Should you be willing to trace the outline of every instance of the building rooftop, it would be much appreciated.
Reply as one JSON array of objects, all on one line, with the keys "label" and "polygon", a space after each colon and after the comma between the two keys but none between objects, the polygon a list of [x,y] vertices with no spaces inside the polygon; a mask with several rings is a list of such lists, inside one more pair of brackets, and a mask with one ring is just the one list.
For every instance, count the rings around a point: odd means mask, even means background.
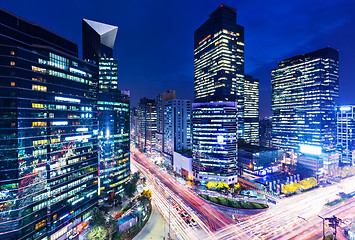
[{"label": "building rooftop", "polygon": [[122,218],[117,221],[118,223],[118,225],[120,225],[134,218],[136,218],[131,214],[128,215]]}]

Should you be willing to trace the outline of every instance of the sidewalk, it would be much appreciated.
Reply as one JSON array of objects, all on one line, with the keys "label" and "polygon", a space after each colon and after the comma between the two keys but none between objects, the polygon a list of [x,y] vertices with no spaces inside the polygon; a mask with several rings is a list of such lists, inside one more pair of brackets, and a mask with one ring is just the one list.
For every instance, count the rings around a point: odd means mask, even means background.
[{"label": "sidewalk", "polygon": [[[164,239],[164,223],[165,225],[165,239],[167,239],[168,233],[168,224],[164,219],[157,208],[156,208],[155,204],[152,204],[152,212],[150,217],[148,221],[141,231],[137,234],[133,240],[142,240],[140,239],[149,240],[159,240]],[[172,239],[177,239],[173,233],[172,234]]]}]

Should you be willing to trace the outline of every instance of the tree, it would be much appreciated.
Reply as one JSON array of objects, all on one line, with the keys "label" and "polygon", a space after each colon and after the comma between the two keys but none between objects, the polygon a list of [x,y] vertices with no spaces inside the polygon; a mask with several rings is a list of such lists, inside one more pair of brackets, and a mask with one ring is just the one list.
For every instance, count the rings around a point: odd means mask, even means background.
[{"label": "tree", "polygon": [[92,212],[92,217],[89,222],[91,227],[94,228],[101,227],[105,226],[105,218],[104,214],[99,208],[95,207]]},{"label": "tree", "polygon": [[150,201],[152,197],[152,192],[148,189],[149,190],[144,190],[141,194],[139,198],[139,200],[143,205],[147,205]]},{"label": "tree", "polygon": [[207,183],[206,186],[208,189],[216,189],[218,184],[215,182],[211,182],[211,181]]},{"label": "tree", "polygon": [[103,227],[100,226],[92,229],[91,229],[87,236],[87,239],[90,240],[103,240],[107,239],[108,235],[107,230]]},{"label": "tree", "polygon": [[130,182],[128,182],[125,184],[123,186],[124,191],[126,195],[130,198],[132,198],[136,190],[136,184],[138,180],[136,182],[133,178]]},{"label": "tree", "polygon": [[107,220],[105,226],[106,224],[106,228],[108,233],[108,239],[111,240],[112,240],[112,237],[114,233],[118,230],[117,221],[110,215]]}]

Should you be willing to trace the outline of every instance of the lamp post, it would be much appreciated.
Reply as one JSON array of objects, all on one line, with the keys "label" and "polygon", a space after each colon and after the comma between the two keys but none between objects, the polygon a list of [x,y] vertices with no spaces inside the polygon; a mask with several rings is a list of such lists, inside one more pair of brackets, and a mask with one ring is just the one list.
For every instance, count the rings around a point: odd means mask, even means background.
[{"label": "lamp post", "polygon": [[139,220],[139,224],[138,222],[139,226],[139,230],[141,227],[141,215],[142,207],[138,207],[137,209],[139,216],[138,214]]},{"label": "lamp post", "polygon": [[170,211],[170,207],[171,197],[170,196],[168,197],[169,203],[169,231],[168,236],[170,240],[171,238],[171,231],[170,233],[171,228],[170,225],[171,219],[170,214],[171,216]]},{"label": "lamp post", "polygon": [[325,219],[319,215],[317,216],[322,219],[323,225],[323,240],[325,240],[325,234],[324,223]]}]

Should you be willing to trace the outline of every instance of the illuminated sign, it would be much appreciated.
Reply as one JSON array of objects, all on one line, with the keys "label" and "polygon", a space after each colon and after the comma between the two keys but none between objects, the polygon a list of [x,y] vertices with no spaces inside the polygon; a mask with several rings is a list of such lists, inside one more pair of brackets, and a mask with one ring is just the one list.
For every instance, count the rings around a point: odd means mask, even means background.
[{"label": "illuminated sign", "polygon": [[88,128],[77,128],[76,131],[81,132],[87,132],[88,130]]},{"label": "illuminated sign", "polygon": [[224,137],[220,135],[218,137],[217,135],[217,140],[218,144],[223,144],[224,142]]},{"label": "illuminated sign", "polygon": [[51,123],[53,124],[51,125],[57,126],[64,125],[68,125],[68,121],[56,121]]},{"label": "illuminated sign", "polygon": [[87,74],[87,73],[81,70],[74,68],[71,67],[69,68],[70,72],[80,74],[86,76]]},{"label": "illuminated sign", "polygon": [[349,106],[341,106],[340,109],[342,111],[350,111],[351,109],[351,107]]},{"label": "illuminated sign", "polygon": [[80,101],[82,100],[78,99],[63,97],[55,96],[55,100],[58,101],[71,102],[78,103],[82,102]]},{"label": "illuminated sign", "polygon": [[82,140],[89,138],[93,137],[91,136],[93,135],[80,135],[78,136],[66,137],[65,139],[66,141],[79,140],[79,141]]},{"label": "illuminated sign", "polygon": [[319,146],[303,145],[301,145],[300,148],[300,152],[306,154],[317,155],[321,155],[322,153],[322,148]]}]

